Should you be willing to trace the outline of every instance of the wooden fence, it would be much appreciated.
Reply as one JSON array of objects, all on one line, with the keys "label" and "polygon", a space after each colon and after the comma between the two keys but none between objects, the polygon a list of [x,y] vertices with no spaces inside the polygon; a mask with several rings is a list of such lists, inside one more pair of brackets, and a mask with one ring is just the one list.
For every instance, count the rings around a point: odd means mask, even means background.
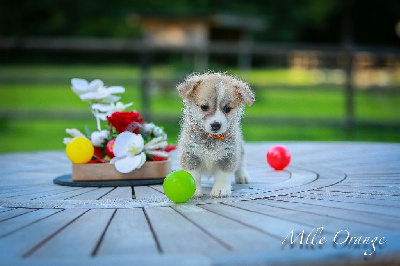
[{"label": "wooden fence", "polygon": [[[375,58],[392,58],[392,67],[397,68],[397,62],[400,57],[400,49],[396,47],[375,47],[328,45],[296,44],[260,44],[248,42],[213,42],[203,47],[179,46],[172,46],[160,47],[142,41],[125,39],[65,38],[1,38],[0,43],[0,53],[32,52],[36,51],[47,52],[110,53],[132,55],[140,55],[141,76],[139,82],[141,90],[142,114],[149,119],[152,113],[150,107],[150,98],[151,82],[149,73],[152,66],[152,55],[156,53],[176,53],[189,54],[193,56],[193,71],[200,71],[208,68],[209,59],[212,55],[237,57],[238,69],[250,69],[254,61],[261,57],[269,57],[277,64],[288,66],[289,56],[296,65],[299,61],[305,67],[319,68],[328,62],[334,62],[336,68],[342,69],[345,74],[345,80],[342,84],[345,102],[344,104],[346,117],[342,124],[351,129],[356,125],[354,110],[354,86],[353,86],[355,63],[364,67],[363,63],[356,60],[361,56]],[[176,79],[172,78],[171,80],[164,80],[159,82],[171,85],[176,85]],[[324,123],[322,119],[310,121],[312,123]]]}]

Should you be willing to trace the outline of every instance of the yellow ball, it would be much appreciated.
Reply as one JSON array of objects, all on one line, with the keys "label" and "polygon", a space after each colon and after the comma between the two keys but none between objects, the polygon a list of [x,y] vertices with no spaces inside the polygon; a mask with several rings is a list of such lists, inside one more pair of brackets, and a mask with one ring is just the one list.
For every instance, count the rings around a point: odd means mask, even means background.
[{"label": "yellow ball", "polygon": [[90,161],[94,154],[94,148],[90,140],[84,137],[75,137],[67,144],[66,148],[66,152],[67,156],[71,161],[72,162],[76,164],[82,164],[86,163]]}]

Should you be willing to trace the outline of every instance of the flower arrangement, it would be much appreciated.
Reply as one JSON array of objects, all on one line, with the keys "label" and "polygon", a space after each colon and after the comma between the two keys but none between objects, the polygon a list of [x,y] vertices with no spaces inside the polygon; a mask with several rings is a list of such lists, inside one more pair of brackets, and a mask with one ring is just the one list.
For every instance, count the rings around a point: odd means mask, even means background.
[{"label": "flower arrangement", "polygon": [[[135,111],[125,111],[126,108],[133,105],[133,103],[125,104],[119,101],[120,97],[114,94],[120,94],[125,92],[124,88],[120,86],[105,87],[103,82],[98,79],[89,82],[84,79],[75,78],[71,80],[72,90],[82,101],[88,102],[91,110],[96,120],[97,130],[93,131],[86,128],[86,135],[74,128],[65,130],[71,137],[63,139],[66,146],[73,138],[82,137],[89,139],[94,148],[94,154],[92,158],[88,163],[110,163],[115,165],[115,169],[121,173],[129,173],[136,169],[141,168],[146,161],[160,161],[167,160],[169,156],[169,152],[176,149],[176,146],[169,145],[167,142],[167,135],[164,130],[153,123],[147,123],[140,117],[140,113]],[[108,121],[104,129],[101,127],[102,121]]]}]

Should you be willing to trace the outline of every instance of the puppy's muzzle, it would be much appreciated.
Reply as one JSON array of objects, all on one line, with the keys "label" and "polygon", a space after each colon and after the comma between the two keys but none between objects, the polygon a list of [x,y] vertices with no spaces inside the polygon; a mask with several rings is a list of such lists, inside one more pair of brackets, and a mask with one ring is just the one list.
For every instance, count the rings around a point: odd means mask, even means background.
[{"label": "puppy's muzzle", "polygon": [[220,130],[221,126],[221,123],[215,122],[214,121],[211,125],[211,130],[215,132],[218,132],[216,131]]}]

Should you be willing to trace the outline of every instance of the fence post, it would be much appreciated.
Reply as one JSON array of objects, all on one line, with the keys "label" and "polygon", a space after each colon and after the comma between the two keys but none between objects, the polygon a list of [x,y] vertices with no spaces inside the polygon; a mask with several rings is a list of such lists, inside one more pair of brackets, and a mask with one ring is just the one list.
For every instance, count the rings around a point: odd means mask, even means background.
[{"label": "fence post", "polygon": [[344,50],[345,60],[345,74],[346,78],[345,89],[345,97],[346,119],[345,124],[348,129],[352,130],[355,124],[354,101],[354,88],[352,83],[353,65],[353,28],[352,9],[354,4],[352,0],[349,0],[343,3],[342,27],[341,31],[342,45]]},{"label": "fence post", "polygon": [[346,58],[345,63],[346,61],[345,72],[346,79],[345,88],[345,95],[346,101],[345,99],[346,117],[346,127],[350,129],[354,127],[355,122],[354,105],[354,88],[352,82],[352,76],[353,70],[352,72],[353,64],[353,56],[351,52],[350,51],[346,51]]},{"label": "fence post", "polygon": [[[141,72],[140,82],[141,102],[141,114],[143,118],[148,121],[151,121],[151,109],[150,111],[151,105],[150,98],[151,96],[150,89],[150,72],[151,58],[151,54],[149,50],[144,48],[141,54],[140,66]],[[146,47],[145,44],[144,47]]]},{"label": "fence post", "polygon": [[200,72],[204,71],[208,69],[209,59],[208,47],[203,47],[201,48],[195,48],[194,51],[194,71],[199,72]]},{"label": "fence post", "polygon": [[238,69],[243,70],[250,70],[252,66],[252,55],[251,51],[252,47],[252,42],[250,38],[248,37],[240,41],[240,47],[238,53]]}]

